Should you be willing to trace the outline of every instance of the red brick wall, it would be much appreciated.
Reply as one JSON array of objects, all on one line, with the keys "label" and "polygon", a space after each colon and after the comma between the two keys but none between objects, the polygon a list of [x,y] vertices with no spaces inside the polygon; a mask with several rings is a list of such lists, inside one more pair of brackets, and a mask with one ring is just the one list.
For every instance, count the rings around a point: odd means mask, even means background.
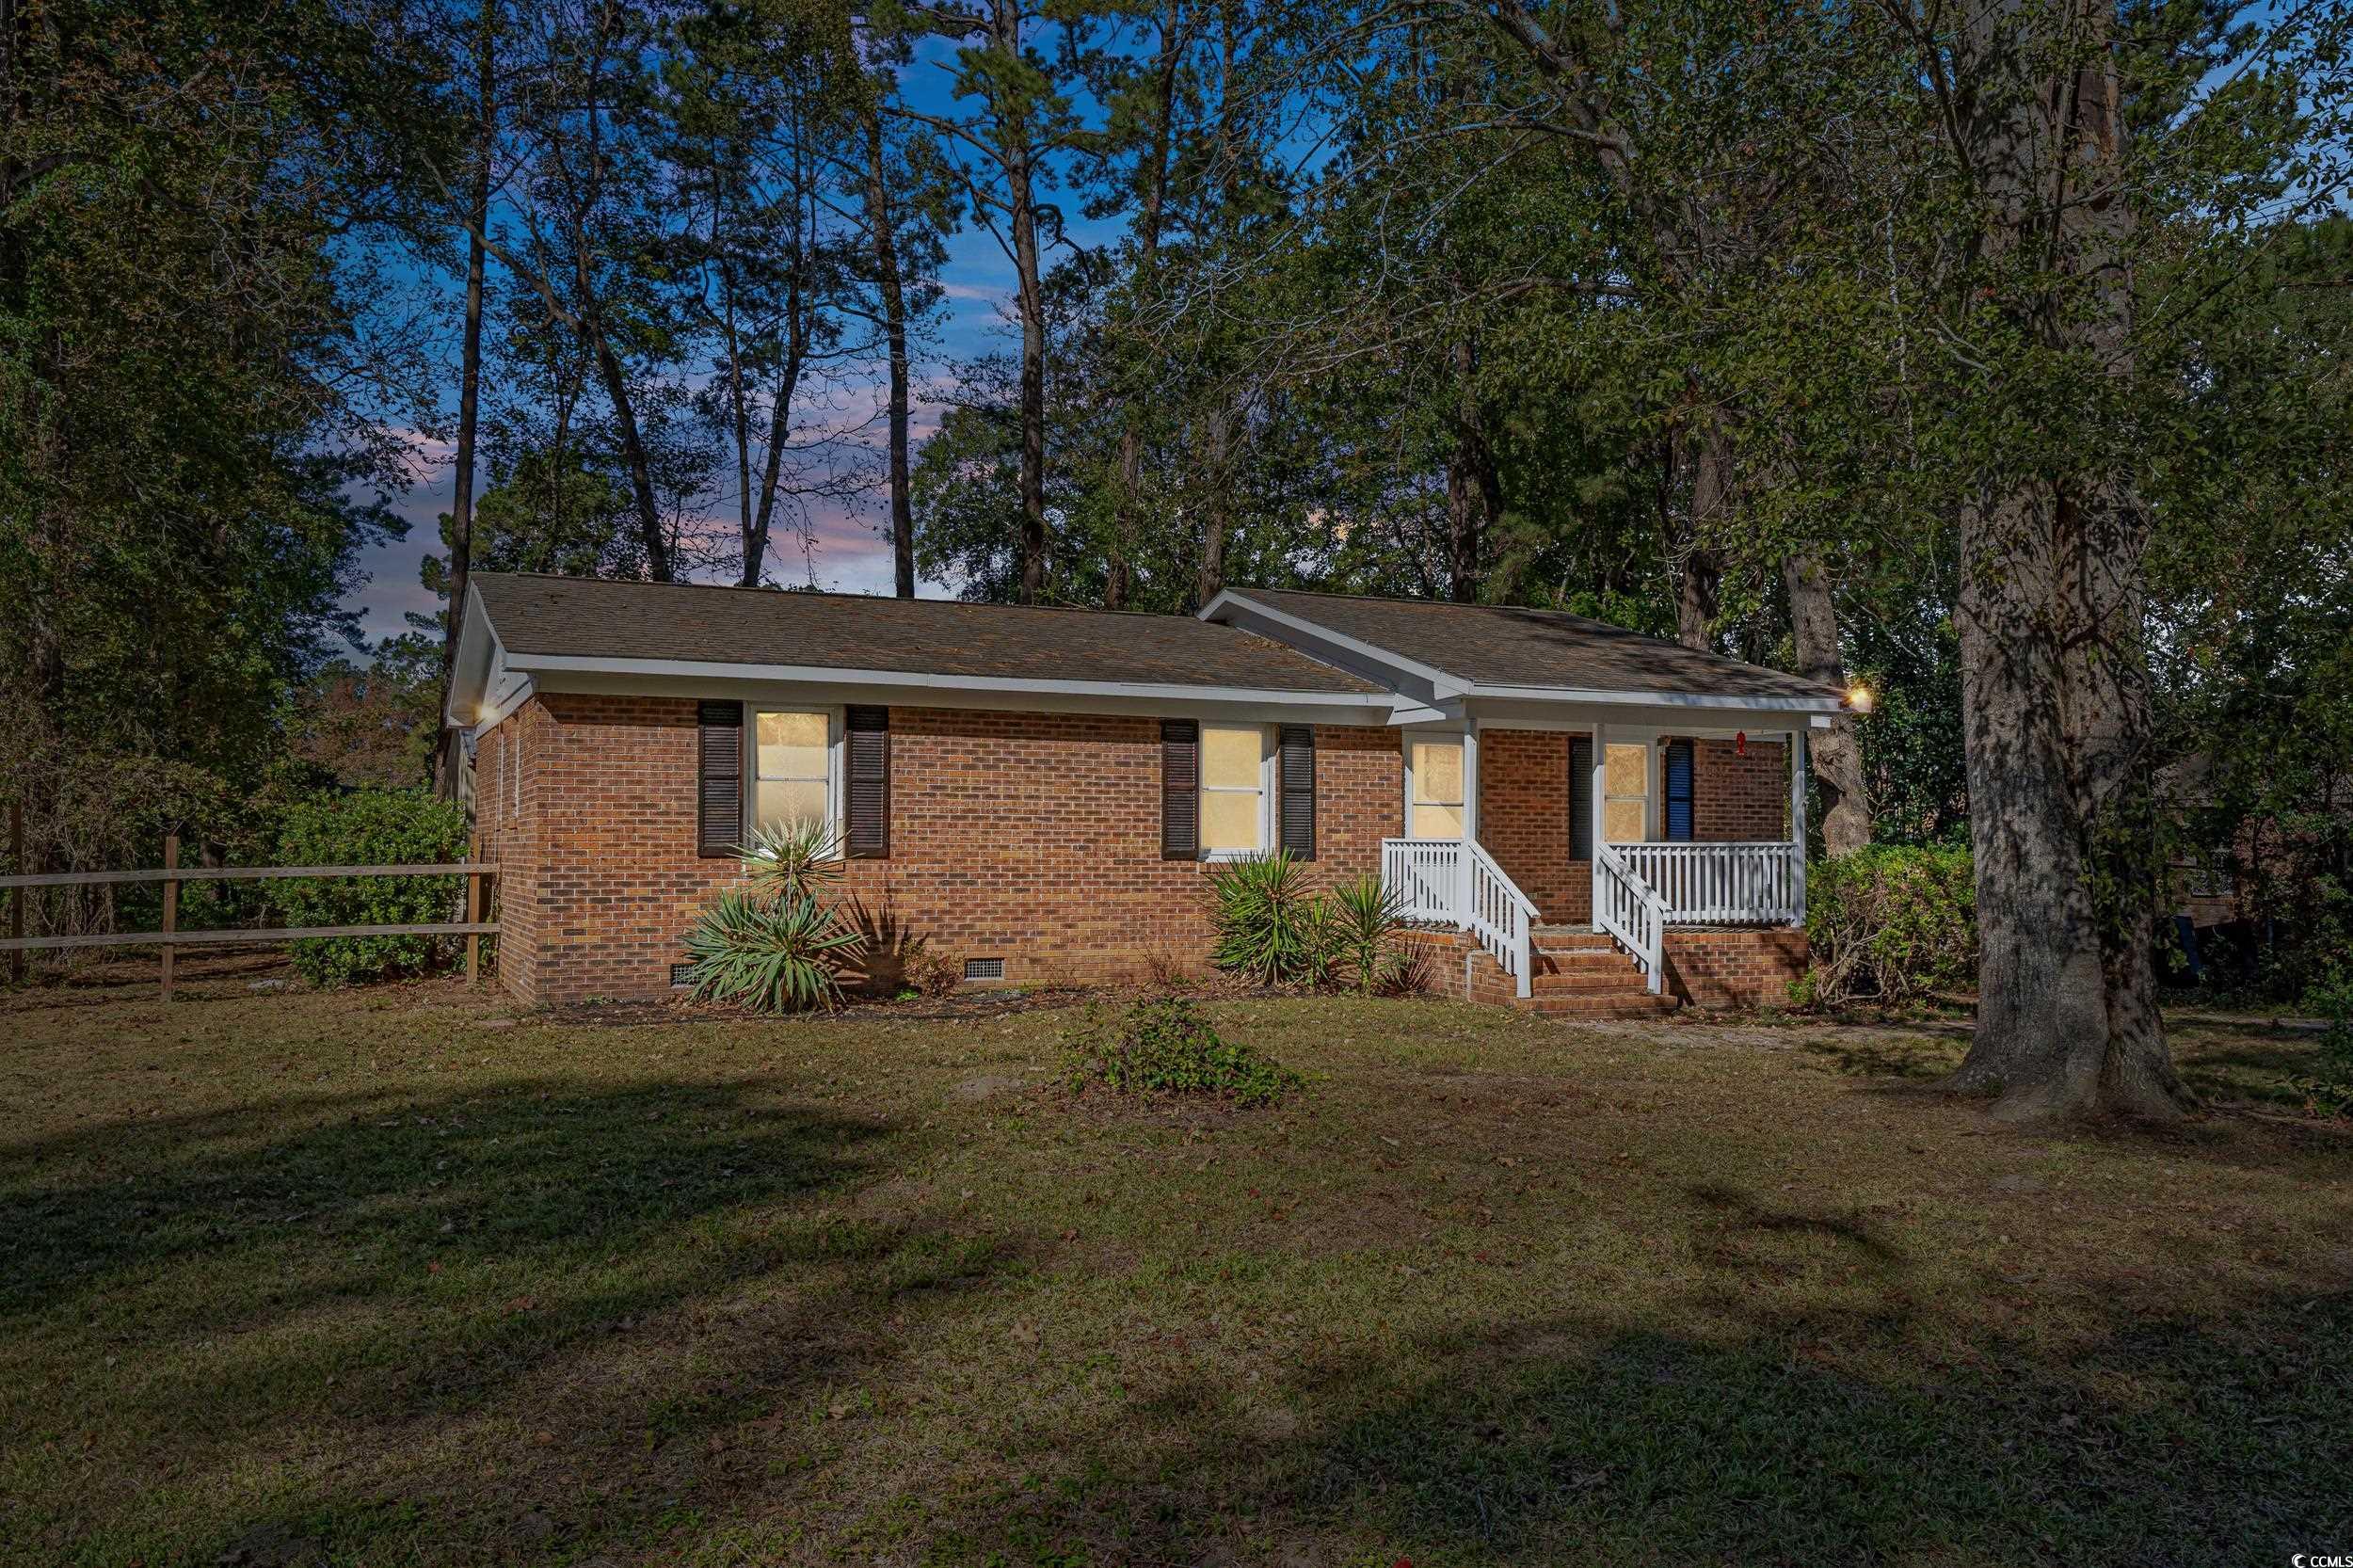
[{"label": "red brick wall", "polygon": [[[1153,718],[893,709],[890,857],[850,862],[844,891],[879,936],[877,970],[888,978],[895,953],[918,938],[947,958],[1003,957],[1009,982],[1137,979],[1160,959],[1197,968],[1209,952],[1201,864],[1160,858],[1160,724]],[[479,792],[485,854],[515,868],[504,874],[501,976],[519,998],[552,1002],[661,995],[696,908],[740,874],[732,861],[696,856],[696,705],[691,699],[549,695],[536,698],[483,740],[476,775],[495,786],[500,750],[518,744],[524,759],[524,811],[520,819]],[[1318,727],[1319,883],[1378,869],[1379,840],[1402,832],[1401,752],[1394,730]]]},{"label": "red brick wall", "polygon": [[1481,728],[1479,739],[1480,795],[1478,836],[1504,871],[1537,905],[1545,923],[1583,924],[1591,920],[1591,861],[1569,859],[1571,844],[1567,767],[1570,735],[1563,732]]},{"label": "red brick wall", "polygon": [[1743,756],[1734,741],[1700,740],[1694,741],[1694,840],[1704,842],[1782,840],[1787,838],[1788,770],[1784,743],[1749,741]]},{"label": "red brick wall", "polygon": [[[1571,859],[1567,779],[1569,733],[1482,728],[1480,737],[1480,838],[1505,872],[1537,905],[1546,923],[1583,924],[1591,920],[1591,862]],[[1784,744],[1750,742],[1743,756],[1731,741],[1695,740],[1694,839],[1702,842],[1785,839],[1788,789]]]},{"label": "red brick wall", "polygon": [[1673,993],[1689,1005],[1742,1008],[1784,1004],[1788,1000],[1787,986],[1807,971],[1809,946],[1804,931],[1784,928],[1716,931],[1668,931],[1663,945],[1668,983]]}]

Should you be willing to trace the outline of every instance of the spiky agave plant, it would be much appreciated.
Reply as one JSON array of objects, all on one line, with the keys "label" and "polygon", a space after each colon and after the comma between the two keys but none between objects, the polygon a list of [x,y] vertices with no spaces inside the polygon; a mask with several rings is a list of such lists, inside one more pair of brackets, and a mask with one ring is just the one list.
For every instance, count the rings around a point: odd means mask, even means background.
[{"label": "spiky agave plant", "polygon": [[863,951],[864,935],[841,922],[835,912],[809,897],[766,900],[742,889],[727,889],[699,913],[684,942],[692,962],[686,975],[694,1000],[724,1000],[760,1012],[802,1011],[822,1005],[830,1009],[840,995],[839,968]]},{"label": "spiky agave plant", "polygon": [[1398,950],[1398,934],[1404,928],[1402,895],[1397,889],[1385,888],[1377,874],[1366,873],[1337,886],[1331,894],[1330,941],[1335,952],[1335,969],[1344,966],[1360,994],[1388,993],[1404,988],[1413,969],[1409,957]]},{"label": "spiky agave plant", "polygon": [[734,851],[757,895],[777,904],[817,898],[840,883],[846,871],[841,838],[832,823],[820,819],[803,819],[762,824]]},{"label": "spiky agave plant", "polygon": [[1328,971],[1328,917],[1321,900],[1305,888],[1299,862],[1285,851],[1223,862],[1212,868],[1209,879],[1216,942],[1211,960],[1220,968],[1267,985],[1315,983]]}]

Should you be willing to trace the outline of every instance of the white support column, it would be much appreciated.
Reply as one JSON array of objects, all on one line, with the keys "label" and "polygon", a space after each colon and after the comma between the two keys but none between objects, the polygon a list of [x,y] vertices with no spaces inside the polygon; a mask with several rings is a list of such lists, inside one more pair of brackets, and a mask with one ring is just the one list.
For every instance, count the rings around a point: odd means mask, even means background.
[{"label": "white support column", "polygon": [[1809,771],[1806,730],[1794,728],[1789,733],[1788,748],[1791,773],[1790,824],[1794,854],[1793,889],[1796,912],[1794,924],[1801,929],[1805,922],[1806,894],[1806,856],[1807,835],[1806,808]]},{"label": "white support column", "polygon": [[1593,846],[1591,909],[1597,928],[1602,900],[1601,847],[1604,841],[1607,750],[1609,742],[1608,728],[1597,716],[1592,727],[1592,764],[1589,793],[1591,821],[1589,843]]},{"label": "white support column", "polygon": [[1479,738],[1478,720],[1466,712],[1462,721],[1463,789],[1464,792],[1462,828],[1465,850],[1458,857],[1460,883],[1457,899],[1466,926],[1472,907],[1474,881],[1471,846],[1479,840]]}]

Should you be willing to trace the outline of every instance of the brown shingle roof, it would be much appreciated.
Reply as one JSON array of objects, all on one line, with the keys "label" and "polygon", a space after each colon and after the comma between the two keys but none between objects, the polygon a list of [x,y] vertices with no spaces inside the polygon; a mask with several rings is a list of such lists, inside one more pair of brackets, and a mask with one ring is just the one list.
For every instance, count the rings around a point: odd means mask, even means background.
[{"label": "brown shingle roof", "polygon": [[1838,698],[1844,694],[1798,676],[1639,634],[1609,624],[1559,611],[1237,587],[1230,594],[1479,686],[1516,686],[1747,697]]},{"label": "brown shingle roof", "polygon": [[493,630],[509,654],[806,666],[1016,680],[1052,680],[1354,695],[1380,692],[1375,684],[1246,631],[1184,616],[518,574],[476,573],[471,579]]}]

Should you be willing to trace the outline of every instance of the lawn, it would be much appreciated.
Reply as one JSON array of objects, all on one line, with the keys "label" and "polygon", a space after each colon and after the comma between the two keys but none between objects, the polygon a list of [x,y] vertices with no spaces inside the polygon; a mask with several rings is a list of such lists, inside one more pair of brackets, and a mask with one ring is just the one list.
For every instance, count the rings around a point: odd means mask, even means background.
[{"label": "lawn", "polygon": [[1219,1026],[1316,1079],[1294,1101],[1253,1112],[1073,1101],[1052,1075],[1067,1009],[1015,1003],[996,1015],[755,1023],[654,1012],[550,1020],[444,983],[332,995],[254,990],[229,960],[167,1009],[144,990],[75,986],[1,1000],[0,1560],[29,1563],[2258,1563],[2353,1547],[2353,1135],[2261,1096],[2310,1048],[2257,1026],[2185,1025],[2176,1046],[2216,1111],[2177,1134],[2019,1134],[1927,1089],[1962,1048],[1957,1028],[1560,1023],[1437,1002],[1242,1000],[1212,1008]]}]

